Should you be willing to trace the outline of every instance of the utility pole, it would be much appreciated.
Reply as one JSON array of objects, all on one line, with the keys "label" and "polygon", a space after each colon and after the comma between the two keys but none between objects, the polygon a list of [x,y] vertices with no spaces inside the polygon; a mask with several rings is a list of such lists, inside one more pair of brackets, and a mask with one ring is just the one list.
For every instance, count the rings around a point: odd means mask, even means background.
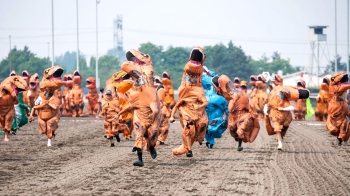
[{"label": "utility pole", "polygon": [[78,9],[78,0],[76,0],[77,10],[77,58],[76,56],[77,60],[77,69],[79,72],[79,25],[78,20],[79,22],[78,16],[78,12],[79,14]]},{"label": "utility pole", "polygon": [[49,52],[49,42],[47,42],[48,50],[48,68],[50,66],[49,61],[50,58],[49,55],[50,57]]},{"label": "utility pole", "polygon": [[53,0],[52,1],[52,66],[54,66],[54,9]]},{"label": "utility pole", "polygon": [[10,48],[9,57],[8,56],[9,60],[9,64],[10,72],[12,71],[12,65],[11,52],[11,48],[12,50],[11,45],[11,34],[9,37],[9,44]]},{"label": "utility pole", "polygon": [[96,85],[98,89],[100,86],[100,81],[98,75],[98,5],[100,2],[100,0],[96,0]]},{"label": "utility pole", "polygon": [[337,0],[335,0],[335,73],[336,73],[338,72],[337,67]]}]

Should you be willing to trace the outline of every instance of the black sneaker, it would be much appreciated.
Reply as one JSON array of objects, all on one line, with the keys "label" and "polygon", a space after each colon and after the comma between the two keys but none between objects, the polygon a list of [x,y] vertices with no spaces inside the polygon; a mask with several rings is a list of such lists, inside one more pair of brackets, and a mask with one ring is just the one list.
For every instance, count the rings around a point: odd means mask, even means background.
[{"label": "black sneaker", "polygon": [[190,149],[186,154],[187,157],[193,157],[192,151]]},{"label": "black sneaker", "polygon": [[144,166],[143,162],[140,160],[138,160],[134,162],[133,165],[135,166],[139,166],[140,167]]},{"label": "black sneaker", "polygon": [[243,149],[242,145],[241,147],[240,145],[237,149],[237,151],[242,151]]}]

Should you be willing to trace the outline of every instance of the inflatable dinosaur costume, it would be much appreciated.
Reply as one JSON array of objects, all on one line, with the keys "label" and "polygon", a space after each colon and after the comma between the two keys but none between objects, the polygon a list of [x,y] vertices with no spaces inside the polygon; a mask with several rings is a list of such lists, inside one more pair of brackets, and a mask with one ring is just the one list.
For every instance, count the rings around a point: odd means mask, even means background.
[{"label": "inflatable dinosaur costume", "polygon": [[[328,110],[329,92],[329,85],[330,81],[327,77],[323,78],[322,84],[321,84],[319,92],[316,98],[316,104],[315,115],[316,121],[322,121],[326,122],[327,120],[328,114]],[[349,99],[348,102],[350,101]]]},{"label": "inflatable dinosaur costume", "polygon": [[186,64],[184,68],[184,72],[182,77],[182,81],[180,87],[178,88],[179,96],[178,100],[172,111],[170,122],[174,122],[174,115],[177,109],[179,110],[180,122],[183,128],[182,132],[182,136],[183,144],[177,148],[172,149],[172,155],[177,155],[186,154],[187,157],[193,157],[192,148],[192,144],[196,141],[201,145],[204,140],[207,126],[208,122],[208,118],[206,113],[205,108],[208,104],[208,102],[204,94],[204,90],[202,84],[203,64],[206,57],[203,48],[198,46],[193,48],[190,53],[189,60]]},{"label": "inflatable dinosaur costume", "polygon": [[226,75],[222,75],[213,77],[212,83],[217,93],[225,98],[228,102],[229,121],[228,124],[231,136],[235,138],[238,143],[238,151],[243,151],[242,142],[246,143],[247,142],[252,143],[255,139],[259,131],[260,127],[259,122],[257,116],[256,110],[249,102],[248,94],[244,90],[235,88],[233,83]]},{"label": "inflatable dinosaur costume", "polygon": [[156,88],[157,94],[159,98],[160,102],[161,112],[161,121],[159,129],[159,135],[158,140],[160,145],[164,145],[169,132],[170,122],[169,124],[169,119],[171,112],[170,108],[167,108],[166,103],[165,105],[166,93],[167,91],[162,82],[162,80],[160,77],[156,76],[154,78],[154,84]]},{"label": "inflatable dinosaur costume", "polygon": [[350,134],[350,127],[348,121],[347,116],[350,117],[350,113],[348,109],[347,101],[345,95],[346,92],[350,87],[348,74],[344,72],[339,72],[332,75],[330,79],[329,90],[328,112],[328,116],[326,124],[327,129],[330,134],[336,136],[338,140],[338,145],[341,145],[343,141],[348,141]]},{"label": "inflatable dinosaur costume", "polygon": [[90,90],[86,96],[87,101],[88,100],[87,110],[88,110],[89,115],[96,115],[98,110],[99,105],[98,102],[99,95],[98,94],[96,86],[96,81],[94,77],[88,77],[86,80],[86,88]]},{"label": "inflatable dinosaur costume", "polygon": [[172,83],[171,77],[169,73],[164,71],[162,74],[162,83],[164,87],[165,91],[164,103],[165,105],[170,111],[171,113],[171,109],[175,106],[174,92],[174,89]]},{"label": "inflatable dinosaur costume", "polygon": [[69,117],[73,116],[72,115],[72,111],[70,105],[70,96],[73,85],[73,75],[71,74],[65,74],[63,78],[63,79],[66,83],[66,84],[62,93],[63,104],[62,105],[62,116]]},{"label": "inflatable dinosaur costume", "polygon": [[61,102],[58,97],[57,90],[61,88],[61,87],[67,83],[64,81],[62,81],[61,76],[64,70],[59,66],[56,65],[49,68],[45,69],[43,73],[43,77],[40,86],[40,94],[38,98],[35,103],[35,105],[32,109],[31,114],[29,117],[29,121],[31,122],[35,119],[33,115],[36,110],[37,112],[38,121],[39,129],[40,134],[46,134],[48,141],[47,146],[51,146],[51,141],[55,136],[55,131],[57,130],[59,121],[61,116],[60,108]]},{"label": "inflatable dinosaur costume", "polygon": [[[278,140],[278,145],[277,149],[282,151],[282,140],[286,134],[290,124],[292,120],[292,116],[291,112],[295,109],[290,103],[290,101],[295,101],[298,99],[308,99],[310,92],[306,89],[297,89],[296,87],[288,86],[277,86],[270,92],[267,104],[264,110],[265,115],[269,114],[270,118],[267,116],[265,116],[266,128],[268,135],[276,134],[277,142]],[[273,128],[271,124],[270,117],[273,123]]]},{"label": "inflatable dinosaur costume", "polygon": [[208,124],[207,131],[205,136],[206,142],[206,146],[210,149],[214,147],[215,143],[215,138],[221,138],[228,125],[228,104],[225,98],[217,94],[212,84],[212,78],[217,75],[215,72],[211,71],[204,67],[204,72],[202,76],[202,83],[205,93],[205,95],[208,101],[208,104],[205,109],[208,116]]},{"label": "inflatable dinosaur costume", "polygon": [[[306,103],[306,99],[298,99],[295,101],[294,112],[294,120],[299,121],[305,121],[305,117],[307,112]],[[299,89],[305,89],[306,85],[305,81],[302,79],[298,79],[296,88]]]},{"label": "inflatable dinosaur costume", "polygon": [[82,77],[79,71],[77,69],[73,74],[73,84],[71,92],[69,96],[70,96],[70,101],[69,99],[70,106],[72,113],[72,117],[84,117],[89,115],[87,114],[85,114],[83,110],[84,110],[84,106],[85,104],[83,100],[84,94],[84,93],[82,90]]},{"label": "inflatable dinosaur costume", "polygon": [[256,104],[256,106],[255,107],[258,114],[258,118],[261,119],[263,119],[264,118],[263,113],[264,115],[263,110],[264,106],[268,97],[266,80],[261,74],[257,76],[257,80],[255,84],[256,84],[257,92],[256,90],[254,104]]},{"label": "inflatable dinosaur costume", "polygon": [[126,57],[128,61],[123,63],[121,69],[128,74],[119,74],[121,78],[115,78],[120,82],[134,78],[135,80],[133,87],[128,90],[129,102],[129,107],[122,110],[119,114],[120,115],[127,111],[134,110],[134,119],[135,145],[132,152],[137,152],[139,159],[132,164],[135,166],[143,166],[144,164],[142,158],[142,150],[145,145],[154,160],[158,156],[155,148],[158,139],[160,122],[161,118],[160,103],[154,87],[153,75],[154,71],[150,55],[142,53],[133,49],[126,53]]},{"label": "inflatable dinosaur costume", "polygon": [[0,83],[0,127],[2,127],[5,134],[4,141],[9,141],[8,135],[11,130],[12,123],[15,116],[15,109],[14,105],[19,103],[18,102],[18,97],[19,93],[26,90],[27,88],[27,83],[21,76],[13,75],[15,76],[10,76]]},{"label": "inflatable dinosaur costume", "polygon": [[99,112],[99,117],[104,117],[104,129],[106,134],[105,136],[110,142],[111,147],[115,147],[114,146],[113,138],[115,137],[118,143],[119,142],[120,142],[119,132],[129,132],[127,125],[119,122],[119,118],[118,113],[120,112],[121,108],[118,96],[114,86],[110,84],[109,86],[108,84],[105,90],[104,97],[101,101],[101,104],[102,108],[100,114]]},{"label": "inflatable dinosaur costume", "polygon": [[24,103],[28,103],[28,105],[30,108],[34,107],[36,98],[39,96],[40,92],[39,88],[40,82],[39,75],[36,73],[30,77],[29,82],[29,88],[28,90],[24,92]]},{"label": "inflatable dinosaur costume", "polygon": [[[121,106],[121,110],[125,109],[129,107],[129,103],[127,93],[128,90],[133,86],[134,82],[131,78],[131,75],[128,75],[126,72],[122,71],[118,71],[111,76],[110,82],[113,86],[117,88],[117,93],[119,98],[119,102]],[[122,115],[121,113],[121,118],[119,118],[119,123],[124,123],[128,126],[128,130],[124,128],[124,138],[128,141],[131,137],[131,133],[133,129],[133,115],[132,111],[125,111]],[[120,80],[121,76],[122,77],[127,76],[123,78],[126,80]],[[130,78],[126,78],[126,77],[130,77]]]}]

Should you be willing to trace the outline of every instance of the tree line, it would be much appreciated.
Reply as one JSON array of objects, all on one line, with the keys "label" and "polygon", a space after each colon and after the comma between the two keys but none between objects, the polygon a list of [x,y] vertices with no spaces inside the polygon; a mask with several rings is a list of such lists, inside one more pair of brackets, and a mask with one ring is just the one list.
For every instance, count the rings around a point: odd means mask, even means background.
[{"label": "tree line", "polygon": [[[260,59],[255,60],[245,53],[241,47],[235,45],[230,41],[227,46],[221,43],[213,46],[204,46],[204,50],[206,54],[205,66],[219,74],[224,74],[231,78],[237,77],[249,81],[250,75],[256,75],[266,71],[271,73],[275,73],[279,70],[286,74],[300,71],[300,67],[293,67],[290,63],[289,59],[282,59],[280,53],[275,52],[269,57],[264,54]],[[166,49],[162,47],[149,42],[141,44],[138,50],[151,56],[156,75],[161,75],[164,70],[170,73],[174,84],[174,88],[178,88],[182,75],[184,66],[188,60],[189,55],[192,47],[173,47],[171,46]],[[43,70],[51,65],[51,61],[47,58],[41,58],[31,52],[26,45],[23,50],[18,49],[15,47],[11,50],[8,56],[0,62],[0,82],[7,77],[12,69],[19,73],[25,70],[32,74],[37,73],[42,76]],[[102,87],[105,81],[111,77],[112,73],[120,69],[120,65],[125,59],[121,61],[109,51],[106,55],[99,57],[98,63],[100,83]],[[76,52],[71,52],[67,52],[55,58],[55,64],[59,65],[65,68],[65,73],[72,73],[77,68],[76,61]],[[84,54],[80,52],[79,63],[79,70],[82,74],[84,79],[91,76],[95,78],[96,61],[96,57],[91,57],[88,64]]]}]

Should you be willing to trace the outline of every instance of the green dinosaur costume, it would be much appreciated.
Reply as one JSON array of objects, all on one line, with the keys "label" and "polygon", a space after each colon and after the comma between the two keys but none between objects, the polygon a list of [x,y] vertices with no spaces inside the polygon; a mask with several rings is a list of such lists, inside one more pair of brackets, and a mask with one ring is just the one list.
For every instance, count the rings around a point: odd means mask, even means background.
[{"label": "green dinosaur costume", "polygon": [[19,128],[28,123],[28,119],[27,114],[29,114],[31,110],[31,109],[28,105],[23,102],[23,92],[21,92],[18,94],[18,98],[19,102],[18,104],[14,105],[15,109],[15,117],[13,120],[12,127],[11,129],[13,134],[15,134],[18,129]]}]

